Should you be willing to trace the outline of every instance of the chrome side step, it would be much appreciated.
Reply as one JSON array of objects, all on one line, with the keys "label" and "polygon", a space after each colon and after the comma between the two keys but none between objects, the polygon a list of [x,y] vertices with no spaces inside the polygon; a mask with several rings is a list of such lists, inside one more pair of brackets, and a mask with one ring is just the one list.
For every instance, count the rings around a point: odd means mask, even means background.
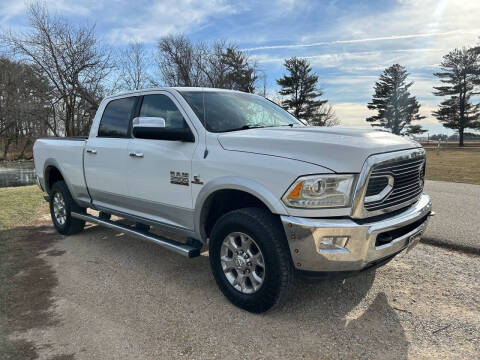
[{"label": "chrome side step", "polygon": [[178,242],[153,234],[140,231],[133,228],[127,225],[119,224],[109,220],[102,220],[97,217],[91,215],[72,212],[72,217],[107,227],[117,231],[125,233],[138,238],[142,240],[150,242],[175,252],[189,258],[200,256],[200,248]]}]

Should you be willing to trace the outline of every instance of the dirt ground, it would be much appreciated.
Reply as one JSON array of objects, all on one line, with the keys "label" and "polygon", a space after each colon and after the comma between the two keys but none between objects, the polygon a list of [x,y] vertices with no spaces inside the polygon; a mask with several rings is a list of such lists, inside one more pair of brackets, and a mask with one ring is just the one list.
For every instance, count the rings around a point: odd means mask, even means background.
[{"label": "dirt ground", "polygon": [[9,340],[17,346],[17,353],[10,352],[8,358],[73,359],[155,359],[162,358],[211,359],[249,358],[256,359],[302,358],[311,359],[329,358],[390,359],[478,359],[480,352],[480,261],[480,257],[421,244],[408,254],[401,254],[385,267],[347,279],[313,280],[297,280],[286,305],[263,315],[250,314],[234,307],[220,293],[210,272],[207,255],[188,260],[158,247],[92,225],[82,233],[71,237],[63,237],[56,234],[45,217],[33,227],[23,229],[16,238],[16,252],[29,248],[31,260],[10,279],[10,285],[17,289],[7,307]]}]

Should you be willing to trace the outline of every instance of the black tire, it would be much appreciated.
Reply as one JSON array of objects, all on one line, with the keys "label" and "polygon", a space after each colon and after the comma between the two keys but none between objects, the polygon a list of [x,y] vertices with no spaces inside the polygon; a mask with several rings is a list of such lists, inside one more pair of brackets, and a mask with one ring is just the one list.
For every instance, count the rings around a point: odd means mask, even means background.
[{"label": "black tire", "polygon": [[[73,218],[71,215],[72,211],[80,213],[85,213],[86,209],[78,205],[73,199],[64,181],[59,181],[54,183],[50,192],[50,197],[49,201],[50,205],[50,210],[52,221],[56,229],[60,234],[67,235],[72,235],[81,231],[82,231],[85,225],[85,221]],[[54,200],[57,193],[62,197],[65,203],[65,220],[62,224],[56,219],[54,208]]]},{"label": "black tire", "polygon": [[[219,287],[225,296],[236,306],[253,313],[262,313],[283,302],[287,297],[288,290],[293,278],[293,268],[287,242],[279,221],[274,215],[267,211],[259,208],[245,208],[230,212],[222,216],[214,226],[210,235],[209,256],[212,272]],[[258,290],[251,294],[246,294],[234,288],[227,278],[222,268],[220,256],[222,244],[227,235],[235,232],[241,232],[252,238],[260,249],[264,259],[265,267],[264,282]]]}]

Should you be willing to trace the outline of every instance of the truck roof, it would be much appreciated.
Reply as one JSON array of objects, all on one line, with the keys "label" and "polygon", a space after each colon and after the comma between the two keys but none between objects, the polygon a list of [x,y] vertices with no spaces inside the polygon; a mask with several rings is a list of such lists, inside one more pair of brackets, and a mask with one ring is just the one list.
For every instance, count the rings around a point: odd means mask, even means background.
[{"label": "truck roof", "polygon": [[207,92],[233,92],[242,93],[241,91],[235,90],[217,88],[201,87],[156,87],[152,88],[147,88],[122,92],[112,95],[107,96],[103,99],[107,99],[125,95],[132,95],[143,92],[148,91],[155,91],[168,90],[173,89],[178,91]]}]

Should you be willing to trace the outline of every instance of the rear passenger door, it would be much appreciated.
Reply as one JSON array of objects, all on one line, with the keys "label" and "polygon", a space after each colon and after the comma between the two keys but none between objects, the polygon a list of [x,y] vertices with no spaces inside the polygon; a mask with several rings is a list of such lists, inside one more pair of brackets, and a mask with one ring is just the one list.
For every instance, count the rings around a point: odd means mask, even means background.
[{"label": "rear passenger door", "polygon": [[128,152],[128,146],[131,136],[130,123],[135,111],[138,97],[126,97],[110,100],[104,110],[96,133],[90,134],[86,147],[84,158],[85,175],[88,188],[94,205],[100,208],[112,209],[123,212],[128,208],[127,165],[129,159]]},{"label": "rear passenger door", "polygon": [[[130,206],[133,214],[146,218],[150,220],[183,228],[193,229],[193,212],[191,188],[191,161],[198,142],[189,142],[132,138],[129,147],[129,154],[141,154],[141,157],[131,156],[128,161],[128,185],[132,201]],[[165,121],[165,127],[175,129],[188,127],[196,137],[195,130],[188,120],[183,110],[176,102],[175,98],[165,91],[158,93],[144,95],[138,116],[143,117],[162,117]]]}]

